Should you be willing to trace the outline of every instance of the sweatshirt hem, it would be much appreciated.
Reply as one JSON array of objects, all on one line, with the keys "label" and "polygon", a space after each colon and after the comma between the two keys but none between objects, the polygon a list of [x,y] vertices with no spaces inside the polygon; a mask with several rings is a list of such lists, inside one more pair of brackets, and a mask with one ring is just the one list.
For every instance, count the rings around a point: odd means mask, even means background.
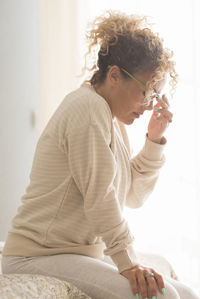
[{"label": "sweatshirt hem", "polygon": [[19,234],[13,233],[9,233],[2,253],[3,256],[22,256],[26,257],[39,256],[49,255],[66,254],[79,254],[88,256],[94,258],[100,259],[104,257],[103,251],[105,247],[105,243],[98,243],[86,245],[82,244],[78,244],[73,246],[66,246],[64,243],[62,247],[49,247],[40,244],[31,239]]}]

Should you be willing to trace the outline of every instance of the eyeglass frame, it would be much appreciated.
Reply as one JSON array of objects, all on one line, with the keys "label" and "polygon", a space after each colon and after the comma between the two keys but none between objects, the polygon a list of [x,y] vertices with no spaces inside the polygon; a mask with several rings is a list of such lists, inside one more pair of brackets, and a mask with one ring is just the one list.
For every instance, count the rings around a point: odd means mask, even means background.
[{"label": "eyeglass frame", "polygon": [[[143,88],[145,92],[148,92],[148,88],[142,83],[132,75],[126,70],[125,69],[120,67],[121,70],[132,79],[141,87]],[[153,92],[151,95],[147,96],[145,96],[145,99],[152,98],[150,99],[155,98],[159,98],[160,100],[160,94],[156,92]],[[108,69],[109,69],[113,66],[109,65],[108,64]]]}]

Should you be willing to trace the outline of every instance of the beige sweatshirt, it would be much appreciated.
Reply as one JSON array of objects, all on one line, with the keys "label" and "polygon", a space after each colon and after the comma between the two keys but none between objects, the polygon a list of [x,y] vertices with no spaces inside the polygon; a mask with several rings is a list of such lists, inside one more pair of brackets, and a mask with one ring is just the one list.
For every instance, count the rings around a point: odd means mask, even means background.
[{"label": "beige sweatshirt", "polygon": [[152,191],[158,177],[158,173],[164,162],[163,150],[164,145],[154,143],[146,137],[145,145],[137,156],[131,157],[125,126],[116,119],[112,119],[111,111],[106,101],[88,84],[84,83],[80,88],[67,95],[49,121],[38,141],[35,153],[30,176],[30,183],[22,200],[22,204],[12,222],[12,227],[9,232],[2,255],[27,256],[54,255],[64,253],[72,253],[85,255],[95,258],[103,258],[104,254],[109,255],[117,266],[120,273],[125,269],[129,269],[137,264],[137,258],[135,254],[133,244],[134,238],[123,215],[123,209],[125,205],[132,208],[140,207]]}]

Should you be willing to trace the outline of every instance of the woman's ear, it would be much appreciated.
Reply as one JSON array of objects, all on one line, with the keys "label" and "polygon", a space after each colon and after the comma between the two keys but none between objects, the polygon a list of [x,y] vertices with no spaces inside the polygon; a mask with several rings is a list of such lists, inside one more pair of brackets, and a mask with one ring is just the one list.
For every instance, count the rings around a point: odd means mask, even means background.
[{"label": "woman's ear", "polygon": [[112,66],[109,70],[107,75],[108,77],[109,83],[110,81],[111,86],[114,86],[118,85],[121,80],[121,75],[120,68],[117,66],[116,65]]}]

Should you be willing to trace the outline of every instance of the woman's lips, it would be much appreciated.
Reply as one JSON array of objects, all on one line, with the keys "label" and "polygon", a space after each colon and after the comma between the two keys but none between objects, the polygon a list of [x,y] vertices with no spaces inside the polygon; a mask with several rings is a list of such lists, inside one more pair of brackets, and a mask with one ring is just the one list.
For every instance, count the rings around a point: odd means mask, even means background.
[{"label": "woman's lips", "polygon": [[137,118],[141,117],[140,116],[140,114],[133,112],[134,116]]}]

